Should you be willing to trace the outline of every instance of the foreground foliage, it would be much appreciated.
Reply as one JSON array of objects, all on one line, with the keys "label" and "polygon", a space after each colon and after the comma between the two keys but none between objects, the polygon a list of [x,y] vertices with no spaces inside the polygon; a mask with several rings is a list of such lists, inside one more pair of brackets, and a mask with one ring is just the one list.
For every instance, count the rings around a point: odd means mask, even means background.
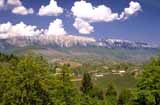
[{"label": "foreground foliage", "polygon": [[152,58],[149,64],[145,65],[144,69],[142,73],[139,77],[139,81],[137,87],[137,91],[138,97],[136,101],[138,104],[139,105],[143,104],[144,105],[160,105],[160,56],[154,58]]},{"label": "foreground foliage", "polygon": [[[160,105],[160,57],[153,58],[150,63],[145,66],[143,71],[139,77],[138,81],[137,88],[133,89],[125,89],[119,93],[114,85],[115,84],[111,84],[105,89],[100,89],[97,85],[93,83],[92,78],[89,73],[84,73],[82,84],[79,90],[71,81],[72,75],[72,71],[68,65],[66,65],[55,67],[47,62],[43,57],[32,54],[28,54],[23,56],[18,57],[13,55],[0,54],[0,105]],[[60,72],[57,75],[56,71],[58,68]]]}]

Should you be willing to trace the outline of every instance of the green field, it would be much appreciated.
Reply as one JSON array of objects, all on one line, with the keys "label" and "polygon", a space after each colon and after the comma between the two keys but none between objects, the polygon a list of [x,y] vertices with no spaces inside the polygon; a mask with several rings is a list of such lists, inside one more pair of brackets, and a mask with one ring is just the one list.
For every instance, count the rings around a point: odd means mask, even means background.
[{"label": "green field", "polygon": [[[101,89],[105,89],[104,90],[109,86],[107,85],[111,84],[115,85],[117,91],[119,92],[125,89],[131,89],[136,87],[136,82],[137,82],[135,78],[131,75],[123,75],[123,76],[115,74],[112,74],[102,77],[96,79],[96,81],[93,77],[93,82],[95,86]],[[81,82],[75,82],[77,87],[79,88],[81,84]]]},{"label": "green field", "polygon": [[100,87],[105,88],[107,87],[107,85],[112,83],[115,84],[115,85],[117,89],[118,91],[119,89],[119,91],[124,89],[127,88],[132,88],[136,87],[136,79],[131,75],[126,75],[120,76],[122,75],[118,75],[110,74],[112,75],[108,75],[101,78],[97,79],[96,84],[97,85]]}]

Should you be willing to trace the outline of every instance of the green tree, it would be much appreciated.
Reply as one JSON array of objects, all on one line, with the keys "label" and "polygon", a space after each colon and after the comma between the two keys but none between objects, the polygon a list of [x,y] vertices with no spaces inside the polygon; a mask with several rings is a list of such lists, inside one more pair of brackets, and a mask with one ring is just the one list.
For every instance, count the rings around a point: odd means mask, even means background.
[{"label": "green tree", "polygon": [[53,105],[59,100],[53,97],[57,96],[55,94],[57,83],[55,80],[55,78],[49,67],[49,65],[46,60],[45,61],[42,57],[31,55],[30,54],[20,58],[18,64],[13,66],[8,63],[6,64],[0,65],[0,69],[1,73],[0,74],[0,104],[3,105]]},{"label": "green tree", "polygon": [[123,90],[122,90],[118,96],[117,105],[131,105],[131,97],[132,95],[130,90],[126,89],[125,89]]},{"label": "green tree", "polygon": [[60,87],[58,87],[58,91],[59,90],[57,94],[58,94],[57,97],[58,99],[58,95],[64,105],[78,105],[78,102],[80,105],[79,101],[80,103],[80,99],[79,97],[80,95],[78,91],[75,87],[71,81],[72,73],[70,67],[67,65],[63,65],[65,66],[60,67],[61,71],[60,75],[58,77],[60,81]]},{"label": "green tree", "polygon": [[93,85],[91,77],[89,73],[84,73],[81,87],[80,86],[80,90],[83,91],[81,92],[85,94],[89,94],[91,91],[93,87]]},{"label": "green tree", "polygon": [[90,93],[90,96],[96,98],[100,100],[104,100],[105,95],[105,91],[104,93],[103,89],[101,89],[96,86],[95,85]]},{"label": "green tree", "polygon": [[[139,77],[139,78],[137,86],[138,99],[137,100],[136,99],[137,103],[141,103],[143,102],[143,105],[160,105],[160,56],[157,56],[159,57],[152,58],[149,64],[148,64],[144,66],[144,70],[143,71]],[[142,105],[142,104],[138,104],[141,105]]]},{"label": "green tree", "polygon": [[111,82],[108,86],[106,93],[106,97],[107,105],[116,105],[117,103],[117,92],[115,87]]},{"label": "green tree", "polygon": [[87,95],[83,95],[81,98],[80,105],[105,105],[103,102],[103,101],[96,99],[98,98],[93,98]]}]

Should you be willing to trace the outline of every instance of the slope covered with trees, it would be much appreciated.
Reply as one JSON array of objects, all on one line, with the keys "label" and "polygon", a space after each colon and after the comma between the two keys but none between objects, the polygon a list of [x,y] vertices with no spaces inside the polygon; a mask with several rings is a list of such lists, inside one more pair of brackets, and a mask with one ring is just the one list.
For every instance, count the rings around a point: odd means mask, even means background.
[{"label": "slope covered with trees", "polygon": [[[144,69],[138,77],[137,87],[133,89],[125,89],[119,93],[113,84],[108,85],[105,89],[101,89],[97,85],[93,83],[92,78],[89,73],[84,73],[83,79],[80,88],[79,88],[71,81],[72,77],[72,71],[69,65],[57,66],[51,64],[45,59],[41,56],[38,56],[31,53],[23,56],[7,55],[1,53],[0,56],[0,105],[160,105],[160,56],[152,59],[150,63],[145,65]],[[59,73],[55,72],[59,69]]]}]

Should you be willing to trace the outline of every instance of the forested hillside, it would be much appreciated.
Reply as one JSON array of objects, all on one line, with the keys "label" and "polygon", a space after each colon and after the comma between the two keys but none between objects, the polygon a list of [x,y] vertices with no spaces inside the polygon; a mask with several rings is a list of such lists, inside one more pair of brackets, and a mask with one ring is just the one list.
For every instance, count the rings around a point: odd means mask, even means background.
[{"label": "forested hillside", "polygon": [[137,87],[133,88],[127,88],[119,92],[116,88],[114,84],[110,84],[105,88],[100,88],[97,84],[93,83],[93,79],[90,74],[86,71],[83,75],[83,79],[82,80],[79,89],[72,80],[73,75],[73,71],[69,65],[65,65],[59,66],[51,64],[45,59],[41,56],[38,56],[32,53],[21,56],[10,55],[6,55],[1,53],[0,56],[0,105],[160,105],[160,56],[151,59],[150,63],[145,65],[144,68],[136,78],[138,80]]}]

